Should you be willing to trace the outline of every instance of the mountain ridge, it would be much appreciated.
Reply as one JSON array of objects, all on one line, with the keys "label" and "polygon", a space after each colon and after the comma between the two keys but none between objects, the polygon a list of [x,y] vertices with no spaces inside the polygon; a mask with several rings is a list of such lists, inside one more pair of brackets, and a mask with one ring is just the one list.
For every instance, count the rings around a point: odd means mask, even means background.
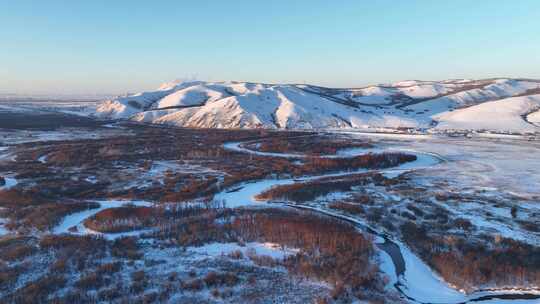
[{"label": "mountain ridge", "polygon": [[[360,88],[333,88],[304,84],[270,84],[247,82],[207,82],[203,81],[173,82],[161,85],[157,90],[109,99],[98,105],[95,115],[103,118],[126,119],[134,121],[197,128],[256,128],[279,129],[335,129],[404,128],[421,129],[490,131],[510,133],[540,133],[539,121],[540,101],[540,80],[521,78],[492,78],[480,80],[456,79],[437,81],[410,80],[380,85],[373,85]],[[504,124],[497,121],[498,116],[504,118]]]}]

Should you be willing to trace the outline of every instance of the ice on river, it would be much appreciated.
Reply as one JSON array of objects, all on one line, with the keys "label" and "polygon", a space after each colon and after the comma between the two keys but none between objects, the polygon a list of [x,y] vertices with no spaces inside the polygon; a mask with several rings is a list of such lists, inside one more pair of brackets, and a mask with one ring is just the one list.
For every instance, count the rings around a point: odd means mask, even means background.
[{"label": "ice on river", "polygon": [[2,186],[0,186],[0,190],[5,190],[9,189],[13,187],[18,183],[16,179],[12,177],[4,177],[5,181],[5,184]]},{"label": "ice on river", "polygon": [[402,289],[405,294],[422,303],[460,303],[466,301],[466,295],[452,288],[433,273],[429,267],[418,257],[411,252],[407,247],[402,244],[398,243],[405,263],[405,273],[400,278],[400,283],[403,284]]}]

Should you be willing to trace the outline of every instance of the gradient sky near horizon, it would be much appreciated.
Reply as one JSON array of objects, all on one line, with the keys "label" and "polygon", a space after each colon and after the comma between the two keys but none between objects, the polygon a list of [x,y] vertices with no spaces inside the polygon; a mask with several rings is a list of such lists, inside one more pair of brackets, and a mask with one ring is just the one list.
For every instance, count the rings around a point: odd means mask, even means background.
[{"label": "gradient sky near horizon", "polygon": [[499,0],[406,1],[390,0],[366,1],[353,0],[331,1],[306,0],[288,1],[209,1],[112,1],[0,0],[0,93],[49,94],[112,94],[138,91],[156,88],[160,83],[180,78],[194,78],[213,81],[228,80],[279,83],[311,83],[327,86],[348,87],[410,79],[432,80],[454,78],[523,77],[540,78],[540,0],[503,1]]}]

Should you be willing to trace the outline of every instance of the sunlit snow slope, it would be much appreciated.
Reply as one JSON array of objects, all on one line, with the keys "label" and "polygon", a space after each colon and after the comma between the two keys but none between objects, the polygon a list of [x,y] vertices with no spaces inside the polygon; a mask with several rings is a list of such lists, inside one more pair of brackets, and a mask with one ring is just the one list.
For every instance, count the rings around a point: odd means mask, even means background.
[{"label": "sunlit snow slope", "polygon": [[485,80],[405,81],[390,84],[348,89],[337,89],[306,85],[282,84],[264,84],[241,82],[203,82],[199,81],[163,84],[158,90],[120,97],[103,102],[98,106],[96,115],[101,117],[197,128],[258,128],[281,129],[374,128],[414,128],[444,130],[475,130],[520,133],[533,133],[540,132],[538,124],[540,105],[540,81],[527,79],[489,79]]}]

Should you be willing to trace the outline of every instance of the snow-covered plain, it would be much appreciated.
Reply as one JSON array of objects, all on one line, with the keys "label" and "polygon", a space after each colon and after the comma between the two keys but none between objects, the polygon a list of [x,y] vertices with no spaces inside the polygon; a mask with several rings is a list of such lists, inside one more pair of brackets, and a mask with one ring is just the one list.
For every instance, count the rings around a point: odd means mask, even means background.
[{"label": "snow-covered plain", "polygon": [[423,175],[443,177],[452,184],[461,186],[460,192],[476,191],[500,193],[510,196],[531,199],[540,198],[540,174],[540,156],[540,141],[528,141],[518,138],[509,137],[490,138],[476,137],[472,138],[460,137],[453,137],[434,135],[411,135],[360,133],[347,132],[352,136],[364,139],[368,138],[376,144],[390,150],[397,149],[431,152],[447,160],[436,168]]},{"label": "snow-covered plain", "polygon": [[538,115],[533,113],[540,108],[540,81],[523,79],[489,79],[485,80],[451,80],[434,82],[424,81],[408,81],[391,84],[371,86],[358,89],[334,89],[308,85],[251,83],[247,82],[191,82],[171,83],[161,86],[158,90],[120,97],[106,101],[97,106],[95,114],[99,117],[129,119],[142,122],[201,128],[258,128],[281,129],[324,129],[333,128],[346,129],[405,128],[428,129],[436,126],[435,131],[458,130],[477,130],[508,133],[540,133],[540,128],[534,124]]},{"label": "snow-covered plain", "polygon": [[369,138],[373,142],[391,148],[409,149],[433,152],[447,160],[434,167],[428,167],[410,173],[410,177],[419,185],[427,188],[436,193],[438,189],[472,198],[465,201],[448,202],[440,205],[456,217],[467,219],[479,229],[490,235],[499,235],[535,245],[540,245],[540,234],[525,229],[509,214],[512,208],[518,208],[518,220],[535,221],[536,214],[540,209],[540,162],[540,142],[509,138],[453,138],[435,135],[410,136],[357,133],[355,136],[359,138]]},{"label": "snow-covered plain", "polygon": [[98,103],[97,101],[108,96],[94,96],[91,98],[79,98],[75,96],[71,97],[65,96],[66,99],[62,100],[62,96],[51,97],[44,96],[24,97],[25,96],[10,97],[0,96],[0,111],[19,112],[17,113],[34,112],[39,111],[43,113],[50,112],[57,112],[82,116],[88,116],[94,114]]},{"label": "snow-covered plain", "polygon": [[188,250],[202,256],[214,256],[227,255],[232,253],[238,251],[245,255],[253,254],[267,256],[277,259],[282,259],[290,255],[295,255],[298,251],[298,249],[283,247],[273,243],[268,243],[250,242],[241,246],[237,243],[213,243],[198,247],[189,247]]}]

